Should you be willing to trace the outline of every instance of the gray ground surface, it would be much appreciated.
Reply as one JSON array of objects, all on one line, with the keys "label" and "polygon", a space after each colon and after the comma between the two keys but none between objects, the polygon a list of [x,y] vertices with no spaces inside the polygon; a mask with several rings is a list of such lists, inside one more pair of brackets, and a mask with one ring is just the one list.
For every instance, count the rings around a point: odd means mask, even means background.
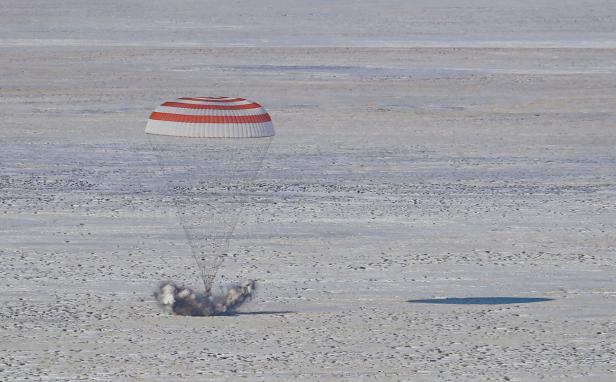
[{"label": "gray ground surface", "polygon": [[[277,1],[262,3],[149,2],[103,2],[85,7],[81,2],[2,2],[0,17],[0,140],[0,250],[3,288],[0,298],[0,380],[269,380],[413,380],[547,380],[612,381],[616,376],[616,10],[613,2],[508,1],[434,2],[311,2],[312,6]],[[244,96],[258,101],[269,109],[278,132],[258,183],[263,200],[245,219],[235,248],[240,255],[228,259],[222,270],[224,281],[257,277],[261,287],[257,299],[239,316],[206,318],[169,316],[160,310],[151,294],[159,280],[197,282],[174,212],[147,197],[148,176],[156,167],[142,132],[149,112],[163,100],[190,95]],[[503,304],[435,304],[407,301],[445,297],[471,298],[488,297],[550,298],[543,302]]]}]

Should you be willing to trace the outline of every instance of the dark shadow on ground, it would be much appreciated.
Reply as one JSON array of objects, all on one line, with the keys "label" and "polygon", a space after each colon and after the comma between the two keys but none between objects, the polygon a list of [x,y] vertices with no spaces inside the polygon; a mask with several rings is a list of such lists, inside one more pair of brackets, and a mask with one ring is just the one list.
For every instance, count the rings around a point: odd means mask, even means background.
[{"label": "dark shadow on ground", "polygon": [[541,298],[505,297],[464,297],[462,298],[441,298],[429,299],[409,300],[406,302],[413,303],[440,304],[467,305],[488,305],[511,304],[518,304],[540,302],[551,301],[554,299],[548,298]]},{"label": "dark shadow on ground", "polygon": [[293,314],[297,312],[291,311],[245,311],[243,312],[229,312],[221,315],[230,316],[252,315],[274,315]]}]

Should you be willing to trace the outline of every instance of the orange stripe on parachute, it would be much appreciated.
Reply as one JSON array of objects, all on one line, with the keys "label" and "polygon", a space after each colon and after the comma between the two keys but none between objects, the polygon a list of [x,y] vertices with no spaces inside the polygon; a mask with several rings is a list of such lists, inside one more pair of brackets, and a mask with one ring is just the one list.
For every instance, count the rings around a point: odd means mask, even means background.
[{"label": "orange stripe on parachute", "polygon": [[205,115],[201,116],[197,115],[187,115],[168,113],[152,112],[149,119],[154,120],[190,123],[218,123],[222,124],[229,123],[262,123],[271,121],[271,117],[267,114],[240,116],[217,116]]},{"label": "orange stripe on parachute", "polygon": [[245,99],[243,98],[220,99],[211,98],[191,98],[183,97],[178,99],[185,100],[197,101],[206,102],[219,102],[223,103],[230,102],[234,102],[245,101]]},{"label": "orange stripe on parachute", "polygon": [[261,105],[254,103],[245,104],[239,105],[210,105],[194,104],[175,102],[165,102],[160,106],[166,106],[171,107],[191,109],[204,109],[227,110],[231,110],[252,109],[261,107]]}]

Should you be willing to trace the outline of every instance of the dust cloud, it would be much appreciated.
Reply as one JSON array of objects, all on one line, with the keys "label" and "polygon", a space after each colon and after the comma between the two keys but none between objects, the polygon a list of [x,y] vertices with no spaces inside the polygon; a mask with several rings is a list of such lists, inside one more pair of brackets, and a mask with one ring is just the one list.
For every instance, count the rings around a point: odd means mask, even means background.
[{"label": "dust cloud", "polygon": [[232,314],[238,308],[253,298],[256,291],[256,282],[251,279],[242,283],[236,284],[221,288],[216,292],[197,292],[190,288],[182,286],[172,282],[165,282],[160,284],[157,291],[154,294],[162,308],[167,312],[184,316],[208,316]]}]

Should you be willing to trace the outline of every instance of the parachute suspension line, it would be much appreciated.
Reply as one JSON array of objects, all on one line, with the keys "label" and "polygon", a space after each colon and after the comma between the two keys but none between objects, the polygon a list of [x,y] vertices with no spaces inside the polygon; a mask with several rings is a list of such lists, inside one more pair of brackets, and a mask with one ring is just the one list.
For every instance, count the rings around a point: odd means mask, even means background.
[{"label": "parachute suspension line", "polygon": [[[223,151],[226,155],[223,156],[224,165],[223,168],[230,168],[225,173],[223,179],[228,179],[226,186],[222,184],[219,185],[231,195],[231,200],[226,202],[221,202],[222,205],[228,204],[232,210],[235,209],[234,213],[227,214],[214,206],[210,205],[211,208],[223,216],[230,216],[229,219],[222,218],[224,224],[227,232],[219,239],[222,243],[222,247],[219,254],[215,256],[212,271],[204,276],[209,289],[217,274],[218,270],[223,263],[229,249],[229,242],[233,235],[240,219],[240,213],[247,201],[247,197],[242,197],[242,192],[246,192],[245,187],[252,185],[258,174],[272,141],[272,137],[258,138],[258,144],[254,144],[257,140],[241,138],[237,139],[226,139],[224,140],[232,146]],[[243,169],[241,164],[249,163]],[[240,154],[249,154],[244,157]],[[247,171],[248,175],[244,175]]]},{"label": "parachute suspension line", "polygon": [[[250,172],[250,175],[245,182],[244,186],[252,186],[261,168],[262,164],[271,144],[273,137],[268,137],[266,138],[260,138],[268,141],[263,146],[259,146],[258,151],[256,155],[256,165],[253,165],[254,171]],[[240,213],[234,215],[232,221],[230,225],[230,229],[225,237],[225,241],[228,241],[233,235],[239,222],[240,218]],[[246,199],[242,199],[244,200],[240,200],[238,207],[241,211],[246,203]],[[239,184],[238,186],[238,193],[241,192]]]},{"label": "parachute suspension line", "polygon": [[[193,257],[196,263],[204,285],[205,291],[209,293],[209,288],[206,282],[206,272],[199,260],[196,249],[193,244],[191,238],[192,236],[189,232],[185,224],[178,198],[171,195],[171,180],[167,180],[168,186],[163,188],[163,197],[172,199],[176,215],[182,227],[186,241],[190,248]],[[156,159],[158,165],[161,172],[164,172],[164,165],[160,151],[152,141],[150,134],[146,134],[147,139]]]},{"label": "parachute suspension line", "polygon": [[[197,159],[197,165],[188,167],[182,178],[201,181],[214,179],[216,184],[198,184],[188,189],[181,184],[174,186],[174,179],[167,179],[163,197],[171,200],[200,275],[206,292],[210,291],[218,271],[228,253],[230,241],[241,218],[240,213],[249,200],[249,188],[255,181],[272,141],[273,137],[265,137],[256,139],[234,138],[222,138],[204,144],[201,139],[198,146],[208,154]],[[210,210],[210,220],[215,223],[217,221],[223,225],[209,231],[201,227],[197,220],[201,217],[196,210],[189,206],[190,192],[198,192],[191,197],[197,200],[201,197],[206,196],[209,201],[201,200]],[[157,145],[148,133],[147,138],[155,156],[160,170],[164,172],[164,165],[162,145]],[[190,157],[179,156],[182,161],[179,167],[185,167],[189,160],[195,160],[191,153]],[[217,162],[216,166],[199,166],[200,163],[208,163],[206,159]],[[207,195],[213,186],[219,188],[221,193]],[[205,177],[199,178],[201,172],[206,173]],[[200,187],[205,187],[205,195]]]},{"label": "parachute suspension line", "polygon": [[[150,148],[154,154],[156,162],[157,165],[158,163],[158,167],[162,169],[161,162],[161,157],[160,159],[154,149],[154,147],[150,138],[149,134],[146,134],[146,135],[148,142]],[[170,266],[165,256],[162,256],[161,259],[165,264],[167,267],[171,267]],[[153,191],[157,191],[155,187],[151,186]],[[139,152],[146,149],[137,149],[138,153]],[[156,176],[156,172],[152,175]]]}]

